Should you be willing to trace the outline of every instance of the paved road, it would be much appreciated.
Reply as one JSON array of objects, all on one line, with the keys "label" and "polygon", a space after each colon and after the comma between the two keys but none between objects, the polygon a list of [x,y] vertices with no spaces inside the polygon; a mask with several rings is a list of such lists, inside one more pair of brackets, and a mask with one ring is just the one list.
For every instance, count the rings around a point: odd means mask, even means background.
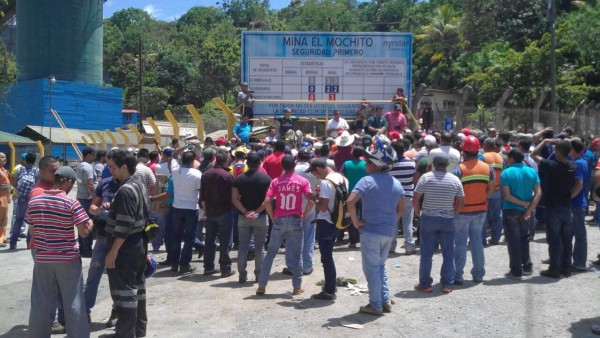
[{"label": "paved road", "polygon": [[[319,262],[319,255],[315,252],[315,272],[304,278],[305,295],[291,296],[291,282],[288,277],[281,274],[283,255],[277,255],[266,296],[254,296],[256,285],[252,283],[238,284],[236,276],[225,279],[202,275],[202,263],[197,261],[192,263],[200,273],[184,276],[162,269],[148,281],[148,337],[205,337],[218,335],[226,337],[309,337],[321,335],[340,337],[351,335],[369,337],[589,337],[591,323],[600,323],[600,297],[599,274],[595,270],[558,281],[539,276],[539,271],[545,268],[540,261],[547,257],[547,247],[543,233],[538,233],[531,245],[534,265],[534,274],[520,282],[504,278],[503,274],[508,270],[508,257],[505,244],[486,248],[486,275],[483,284],[475,284],[469,281],[449,295],[441,294],[439,284],[434,285],[434,293],[424,294],[412,290],[417,280],[419,256],[395,255],[388,260],[390,287],[396,303],[391,314],[375,317],[357,313],[358,307],[369,302],[366,295],[352,296],[349,291],[339,288],[338,299],[334,302],[310,300],[310,294],[320,291],[315,283],[324,277]],[[29,251],[22,249],[12,251],[2,248],[0,254],[0,289],[3,295],[0,316],[0,337],[25,337],[30,304],[30,290],[33,265]],[[92,337],[101,337],[114,331],[105,328],[103,324],[109,314],[111,305],[107,280],[105,276],[100,286],[97,303],[92,313]],[[358,278],[360,284],[366,283],[361,268],[360,251],[341,247],[334,250],[339,276]],[[589,254],[591,260],[600,251],[600,230],[588,226]],[[437,281],[442,257],[438,253],[434,258],[432,277]],[[357,323],[364,326],[360,329],[344,328],[341,323]],[[84,259],[84,276],[90,259]],[[468,260],[466,271],[472,266]]]}]

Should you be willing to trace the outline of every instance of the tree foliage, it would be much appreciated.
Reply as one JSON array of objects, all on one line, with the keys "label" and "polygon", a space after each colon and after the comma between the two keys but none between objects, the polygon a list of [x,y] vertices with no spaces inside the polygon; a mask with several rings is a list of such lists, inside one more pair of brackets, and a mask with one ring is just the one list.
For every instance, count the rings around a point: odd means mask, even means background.
[{"label": "tree foliage", "polygon": [[[291,0],[288,6],[279,10],[270,9],[268,0],[223,0],[218,7],[193,7],[176,21],[166,22],[156,20],[142,10],[130,8],[116,13],[104,23],[104,65],[106,82],[124,89],[124,101],[127,106],[137,109],[139,96],[140,57],[143,63],[143,112],[158,116],[166,107],[179,112],[186,103],[209,108],[211,98],[218,96],[233,103],[240,76],[240,34],[242,30],[386,32],[409,32],[414,33],[413,84],[426,83],[430,88],[451,89],[467,85],[473,86],[475,102],[482,112],[491,107],[508,85],[516,89],[506,105],[517,107],[533,107],[540,92],[550,89],[550,38],[548,33],[547,0],[374,0],[363,2],[352,0]],[[557,0],[557,50],[559,109],[570,110],[583,99],[594,99],[600,103],[600,31],[600,4],[595,0]],[[9,65],[2,78],[10,80],[11,69]],[[3,62],[10,65],[10,57]],[[143,53],[139,55],[141,41]]]}]

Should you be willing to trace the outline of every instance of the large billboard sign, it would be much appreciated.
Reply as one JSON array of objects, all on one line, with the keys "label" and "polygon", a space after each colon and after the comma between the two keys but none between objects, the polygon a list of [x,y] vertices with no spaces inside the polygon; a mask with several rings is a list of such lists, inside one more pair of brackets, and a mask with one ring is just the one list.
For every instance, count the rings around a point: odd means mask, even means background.
[{"label": "large billboard sign", "polygon": [[254,108],[255,117],[280,115],[284,107],[291,107],[295,115],[307,117],[323,117],[326,111],[337,109],[342,111],[343,116],[352,117],[356,111],[359,103],[351,101],[367,100],[384,107],[384,112],[392,107],[391,99],[395,96],[397,88],[403,88],[410,105],[410,97],[412,66],[412,33],[354,33],[332,32],[259,32],[249,31],[242,33],[242,80],[248,83],[256,99],[271,102],[256,102]]}]

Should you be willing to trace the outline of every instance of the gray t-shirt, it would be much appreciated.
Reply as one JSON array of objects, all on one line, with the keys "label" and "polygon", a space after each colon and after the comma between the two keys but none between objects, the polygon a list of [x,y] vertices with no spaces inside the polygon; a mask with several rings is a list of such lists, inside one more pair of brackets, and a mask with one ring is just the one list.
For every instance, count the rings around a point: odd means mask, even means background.
[{"label": "gray t-shirt", "polygon": [[436,216],[450,218],[454,217],[454,198],[464,196],[464,192],[462,184],[458,177],[450,173],[445,172],[433,171],[422,175],[417,184],[414,191],[424,195],[422,209],[422,213],[429,216]]},{"label": "gray t-shirt", "polygon": [[91,199],[92,196],[89,192],[87,185],[87,180],[92,179],[95,188],[97,183],[96,175],[94,169],[90,163],[86,162],[81,162],[78,166],[76,170],[77,182],[77,192],[76,199]]}]

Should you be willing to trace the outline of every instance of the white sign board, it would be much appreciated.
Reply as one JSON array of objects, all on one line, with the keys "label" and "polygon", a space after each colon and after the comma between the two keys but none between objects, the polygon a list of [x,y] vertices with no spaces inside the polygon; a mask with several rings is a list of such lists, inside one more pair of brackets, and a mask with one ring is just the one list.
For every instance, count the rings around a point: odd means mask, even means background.
[{"label": "white sign board", "polygon": [[242,80],[248,83],[256,100],[270,100],[271,102],[255,102],[254,117],[280,115],[285,107],[292,107],[294,115],[309,117],[323,117],[326,110],[330,113],[335,109],[341,110],[343,116],[353,117],[359,105],[358,101],[363,99],[384,107],[384,112],[392,107],[391,101],[398,88],[402,88],[410,103],[412,55],[412,35],[408,33],[273,32],[250,32],[242,32]]}]

